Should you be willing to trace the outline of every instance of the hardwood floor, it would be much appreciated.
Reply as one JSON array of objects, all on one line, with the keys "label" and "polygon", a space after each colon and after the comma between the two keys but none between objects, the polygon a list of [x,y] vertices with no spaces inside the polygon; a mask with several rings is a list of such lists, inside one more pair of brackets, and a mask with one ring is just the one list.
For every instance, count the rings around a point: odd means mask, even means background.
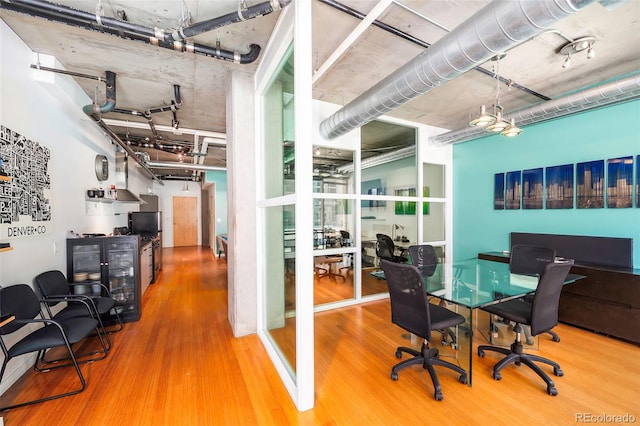
[{"label": "hardwood floor", "polygon": [[[163,271],[159,281],[151,286],[144,297],[142,320],[126,324],[124,331],[112,335],[114,347],[107,359],[81,367],[89,386],[80,394],[2,413],[5,425],[357,425],[452,424],[536,424],[559,425],[581,423],[579,415],[630,415],[640,422],[640,347],[564,325],[555,328],[563,340],[559,344],[541,337],[539,354],[559,361],[566,375],[555,379],[559,396],[547,396],[543,382],[527,368],[506,367],[501,382],[491,379],[491,368],[498,358],[494,355],[474,359],[474,387],[458,384],[456,375],[444,369],[437,369],[443,387],[444,401],[433,400],[433,389],[427,373],[418,367],[402,371],[396,383],[389,378],[390,368],[397,361],[394,355],[396,346],[407,344],[402,331],[391,323],[389,305],[387,300],[317,314],[315,330],[316,352],[316,408],[301,414],[296,410],[257,336],[233,338],[227,317],[226,262],[201,247],[165,249]],[[59,387],[73,385],[73,370],[63,369],[47,373],[28,373],[1,398],[4,405],[9,398],[45,394]]]}]

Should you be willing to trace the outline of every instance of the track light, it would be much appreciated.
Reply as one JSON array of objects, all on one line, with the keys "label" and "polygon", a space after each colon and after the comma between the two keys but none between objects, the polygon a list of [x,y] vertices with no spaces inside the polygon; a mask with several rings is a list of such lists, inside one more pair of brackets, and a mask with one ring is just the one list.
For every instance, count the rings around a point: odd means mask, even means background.
[{"label": "track light", "polygon": [[575,55],[579,52],[586,51],[587,59],[591,59],[595,57],[596,53],[593,47],[596,41],[595,37],[591,36],[586,36],[574,40],[569,38],[568,37],[569,42],[567,43],[559,49],[558,53],[562,55],[566,55],[566,59],[563,63],[562,67],[566,69],[570,67],[571,63],[571,55]]}]

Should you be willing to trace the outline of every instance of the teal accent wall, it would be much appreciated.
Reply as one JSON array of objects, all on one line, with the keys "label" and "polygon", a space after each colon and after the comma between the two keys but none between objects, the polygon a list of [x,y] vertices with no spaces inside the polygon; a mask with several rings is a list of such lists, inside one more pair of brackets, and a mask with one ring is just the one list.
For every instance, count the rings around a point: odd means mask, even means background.
[{"label": "teal accent wall", "polygon": [[206,182],[215,182],[215,188],[216,218],[220,220],[216,222],[216,234],[227,234],[227,171],[206,171]]},{"label": "teal accent wall", "polygon": [[[453,238],[454,260],[460,260],[475,257],[478,252],[509,250],[509,232],[525,232],[633,238],[633,266],[640,269],[640,208],[636,207],[634,191],[634,207],[630,208],[511,210],[493,210],[494,173],[505,172],[597,160],[614,158],[633,155],[635,162],[640,152],[640,101],[634,101],[526,127],[521,135],[510,139],[499,135],[453,145]],[[637,166],[634,162],[634,182],[637,182]]]}]

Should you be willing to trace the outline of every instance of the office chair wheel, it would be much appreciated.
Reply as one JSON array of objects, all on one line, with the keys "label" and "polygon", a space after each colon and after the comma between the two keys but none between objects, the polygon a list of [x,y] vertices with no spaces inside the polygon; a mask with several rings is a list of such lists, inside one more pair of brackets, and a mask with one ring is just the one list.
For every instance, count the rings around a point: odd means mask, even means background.
[{"label": "office chair wheel", "polygon": [[564,375],[563,371],[559,368],[554,368],[554,373],[555,375],[560,377]]},{"label": "office chair wheel", "polygon": [[442,392],[438,391],[437,390],[434,394],[434,396],[435,400],[439,401],[443,400],[443,396]]},{"label": "office chair wheel", "polygon": [[399,350],[397,350],[395,354],[395,357],[399,359],[402,358],[402,352]]},{"label": "office chair wheel", "polygon": [[394,381],[397,381],[398,379],[398,375],[399,374],[395,373],[392,372],[390,377],[392,377],[390,378]]},{"label": "office chair wheel", "polygon": [[558,393],[556,388],[552,386],[548,386],[547,389],[547,393],[552,396],[557,396]]}]

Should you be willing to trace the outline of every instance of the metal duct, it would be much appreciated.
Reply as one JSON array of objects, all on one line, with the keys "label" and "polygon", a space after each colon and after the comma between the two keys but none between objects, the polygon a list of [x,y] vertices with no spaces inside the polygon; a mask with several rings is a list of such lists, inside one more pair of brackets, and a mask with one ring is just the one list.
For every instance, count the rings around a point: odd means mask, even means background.
[{"label": "metal duct", "polygon": [[[102,32],[124,38],[141,41],[161,47],[182,52],[191,52],[232,62],[243,64],[254,62],[259,55],[261,47],[253,43],[249,47],[249,52],[245,54],[237,52],[190,42],[178,37],[180,30],[171,31],[148,27],[109,17],[99,16],[94,12],[88,12],[66,6],[56,4],[42,0],[0,0],[0,6],[6,9],[86,29]],[[237,16],[239,12],[234,12],[223,17],[217,18],[182,29],[182,31],[188,30],[189,35],[193,35],[236,22],[238,20],[228,18],[230,14]],[[279,9],[271,2],[266,2],[248,9],[252,12],[246,12],[246,20],[260,15],[254,8],[261,10],[266,14]],[[274,0],[279,5],[285,6],[292,0]],[[207,28],[215,23],[215,27]]]},{"label": "metal duct", "polygon": [[[579,92],[571,94],[518,111],[505,116],[505,120],[515,119],[519,126],[524,126],[564,116],[621,102],[640,98],[640,73],[620,80],[604,84]],[[441,145],[467,141],[472,139],[491,135],[481,128],[468,126],[462,129],[452,131],[432,137],[428,140],[435,144]]]},{"label": "metal duct", "polygon": [[183,170],[206,171],[226,171],[227,167],[209,166],[200,164],[190,163],[168,162],[147,162],[146,165],[151,168],[164,169],[179,169]]},{"label": "metal duct", "polygon": [[528,40],[562,19],[571,15],[594,0],[531,0],[506,1],[494,0],[422,53],[326,119],[320,124],[320,132],[324,138],[332,139],[367,123],[446,82],[483,63],[497,54],[502,53]]},{"label": "metal duct", "polygon": [[[364,169],[382,164],[386,164],[390,162],[410,157],[416,155],[416,147],[412,145],[393,151],[369,157],[361,160],[361,169]],[[336,170],[341,173],[353,173],[354,169],[354,163],[350,163],[337,167]]]}]

